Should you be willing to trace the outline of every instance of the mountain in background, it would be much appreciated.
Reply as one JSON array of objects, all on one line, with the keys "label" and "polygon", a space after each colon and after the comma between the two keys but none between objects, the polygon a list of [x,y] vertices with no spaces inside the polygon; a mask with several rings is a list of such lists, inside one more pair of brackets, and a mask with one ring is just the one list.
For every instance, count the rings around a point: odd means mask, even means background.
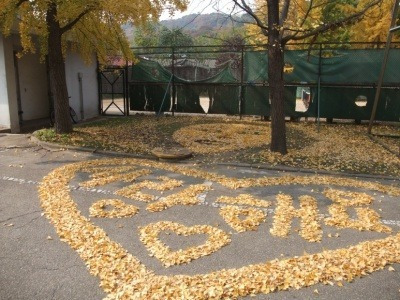
[{"label": "mountain in background", "polygon": [[168,20],[164,20],[160,22],[160,24],[170,29],[175,28],[181,28],[185,32],[195,37],[201,35],[205,33],[215,32],[227,29],[234,28],[239,28],[244,26],[244,22],[250,22],[251,18],[245,14],[233,17],[229,15],[221,13],[213,13],[209,14],[192,14],[176,19]]},{"label": "mountain in background", "polygon": [[[233,29],[242,28],[247,21],[248,24],[252,20],[250,16],[246,14],[244,14],[233,17],[229,15],[221,13],[213,13],[209,14],[191,14],[177,19],[167,20],[162,20],[159,24],[166,27],[170,29],[175,28],[183,29],[182,30],[193,37],[197,37],[203,35],[207,33],[208,35],[226,30]],[[125,25],[123,28],[129,40],[133,40],[135,30],[133,26],[129,25]]]}]

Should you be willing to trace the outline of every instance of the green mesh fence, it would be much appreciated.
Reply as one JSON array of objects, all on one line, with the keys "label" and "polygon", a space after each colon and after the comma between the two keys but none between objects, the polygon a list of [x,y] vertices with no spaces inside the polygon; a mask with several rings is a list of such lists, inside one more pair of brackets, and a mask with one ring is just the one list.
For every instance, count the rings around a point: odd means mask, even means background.
[{"label": "green mesh fence", "polygon": [[[242,114],[247,115],[255,115],[270,116],[271,112],[271,106],[269,102],[269,87],[263,86],[245,86],[244,101],[242,104]],[[285,112],[286,116],[295,117],[312,117],[316,116],[316,102],[312,101],[308,108],[305,112],[300,112],[296,111],[296,101],[302,101],[297,99],[296,95],[297,93],[297,86],[286,86],[284,91],[285,103]]]},{"label": "green mesh fence", "polygon": [[242,103],[242,114],[247,115],[257,115],[268,116],[270,115],[269,92],[269,87],[263,86],[246,86],[244,90],[244,103]]},{"label": "green mesh fence", "polygon": [[[323,50],[321,54],[321,82],[332,84],[374,85],[377,81],[380,73],[384,50],[380,49],[357,50]],[[285,83],[303,83],[316,84],[318,81],[319,68],[320,60],[318,51],[305,51],[289,50],[285,52],[286,71],[284,77]],[[268,82],[268,59],[266,51],[254,52],[246,52],[244,57],[245,71],[244,75],[246,83],[264,83]],[[389,85],[399,85],[400,73],[400,49],[391,49],[385,74],[384,80],[384,84]]]},{"label": "green mesh fence", "polygon": [[[367,50],[349,50],[331,51],[325,50],[322,54],[335,55],[332,57],[322,58],[321,80],[323,83],[338,84],[368,85],[373,85],[377,83],[381,69],[383,59],[384,51],[383,49],[371,49]],[[391,49],[390,52],[384,78],[384,84],[389,85],[399,85],[400,73],[400,49]]]},{"label": "green mesh fence", "polygon": [[212,86],[209,90],[211,96],[210,107],[208,113],[215,114],[231,114],[229,115],[239,114],[239,98],[240,88],[231,86]]},{"label": "green mesh fence", "polygon": [[[131,110],[139,110],[158,111],[165,95],[164,105],[160,110],[165,111],[173,109],[178,112],[197,113],[226,114],[260,115],[270,116],[268,77],[268,57],[266,51],[245,51],[243,61],[237,61],[237,56],[227,55],[228,59],[219,65],[214,61],[215,66],[205,67],[197,69],[187,63],[195,60],[190,56],[181,56],[179,60],[180,74],[187,74],[181,77],[172,76],[171,67],[164,67],[159,60],[152,58],[143,59],[131,67],[129,85]],[[366,120],[370,117],[383,57],[383,49],[353,50],[324,49],[320,51],[290,50],[285,51],[285,115],[291,117],[317,117],[319,104],[319,117],[327,118]],[[384,121],[400,121],[400,49],[391,49],[384,79],[384,87],[378,107],[376,119]],[[302,95],[301,88],[307,88],[311,90],[310,100],[306,103],[298,95]],[[203,59],[195,62],[205,65],[212,60],[212,55],[204,56]],[[170,56],[164,56],[164,60],[171,60]],[[243,74],[241,78],[240,69],[243,64]],[[171,104],[175,98],[175,107]],[[170,80],[172,85],[167,89]],[[191,80],[184,78],[196,78]]]},{"label": "green mesh fence", "polygon": [[149,111],[160,112],[170,111],[171,107],[171,98],[170,89],[167,90],[167,85],[131,85],[130,90],[130,109],[137,111]]},{"label": "green mesh fence", "polygon": [[186,86],[177,86],[177,105],[175,111],[179,112],[192,113],[205,113],[200,103],[200,96],[202,89],[201,87],[188,86],[184,85]]},{"label": "green mesh fence", "polygon": [[146,94],[146,86],[142,84],[132,84],[130,87],[130,108],[131,110],[140,111],[144,111],[146,106],[147,99]]},{"label": "green mesh fence", "polygon": [[[339,89],[335,87],[321,87],[321,99],[320,116],[323,118],[336,118],[345,119],[368,120],[370,119],[376,89],[372,88],[355,88],[343,87]],[[383,89],[381,93],[381,99],[378,104],[377,113],[377,120],[394,121],[399,121],[400,113],[400,96],[399,89]]]}]

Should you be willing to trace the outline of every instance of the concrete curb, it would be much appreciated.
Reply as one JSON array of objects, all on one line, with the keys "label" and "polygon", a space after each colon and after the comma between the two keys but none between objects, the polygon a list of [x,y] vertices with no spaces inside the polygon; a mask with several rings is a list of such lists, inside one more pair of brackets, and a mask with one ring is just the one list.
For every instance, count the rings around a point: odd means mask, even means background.
[{"label": "concrete curb", "polygon": [[[218,163],[215,165],[223,166],[227,166],[243,168],[248,168],[266,170],[299,173],[303,173],[319,175],[325,175],[347,177],[351,177],[381,180],[400,180],[400,178],[391,176],[356,173],[335,172],[331,171],[307,169],[282,166],[274,166],[262,164],[233,163],[232,163]],[[41,141],[34,136],[35,132],[31,135],[31,141],[40,146],[46,149],[67,150],[84,152],[88,152],[105,156],[136,158],[154,160],[159,160],[158,158],[150,155],[144,155],[101,150],[94,148],[61,145],[53,143],[45,142]],[[172,160],[168,160],[169,162],[190,163],[194,163],[201,164],[201,161],[192,160],[188,161]]]},{"label": "concrete curb", "polygon": [[107,156],[137,158],[154,160],[158,160],[154,156],[126,153],[117,152],[113,151],[108,151],[100,150],[96,148],[83,147],[73,146],[62,145],[48,142],[45,142],[40,140],[36,137],[34,136],[35,132],[34,132],[31,137],[31,141],[36,144],[44,148],[45,149],[52,150],[56,150],[60,151],[65,150],[73,151],[86,152]]},{"label": "concrete curb", "polygon": [[277,171],[299,173],[305,173],[319,175],[325,175],[347,177],[351,177],[371,179],[390,180],[400,180],[400,178],[398,177],[382,175],[376,175],[357,173],[338,172],[322,170],[308,169],[298,168],[283,166],[275,166],[260,164],[233,163],[219,163],[216,165],[244,168],[249,168],[256,169]]},{"label": "concrete curb", "polygon": [[4,129],[0,129],[0,133],[11,133],[11,129],[5,128]]}]

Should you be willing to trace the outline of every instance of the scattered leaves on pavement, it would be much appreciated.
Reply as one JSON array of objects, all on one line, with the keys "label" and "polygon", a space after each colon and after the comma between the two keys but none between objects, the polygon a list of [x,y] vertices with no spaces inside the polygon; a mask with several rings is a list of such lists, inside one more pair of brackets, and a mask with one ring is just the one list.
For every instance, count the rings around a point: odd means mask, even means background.
[{"label": "scattered leaves on pavement", "polygon": [[[264,163],[272,165],[283,165],[293,167],[343,172],[366,173],[400,176],[400,156],[393,153],[400,153],[400,138],[377,137],[391,152],[372,140],[366,135],[367,127],[363,125],[343,124],[321,124],[319,132],[316,124],[308,122],[294,123],[287,123],[288,154],[283,156],[277,153],[269,151],[269,145],[271,136],[270,123],[260,121],[251,117],[244,117],[242,121],[235,117],[225,117],[185,116],[165,117],[157,119],[153,116],[134,116],[127,118],[113,118],[76,127],[73,133],[69,134],[58,135],[51,129],[46,129],[38,132],[37,137],[41,140],[74,146],[81,146],[114,151],[141,154],[150,154],[155,147],[168,148],[179,143],[193,151],[195,155],[194,159],[199,159],[209,163],[222,162]],[[390,135],[400,135],[400,126],[377,125],[373,128],[375,132]]]},{"label": "scattered leaves on pavement", "polygon": [[[93,168],[114,165],[147,168],[151,167],[213,181],[229,188],[236,189],[243,187],[262,187],[294,184],[336,186],[361,188],[399,196],[400,190],[397,186],[387,186],[380,183],[326,176],[292,176],[245,178],[229,178],[222,175],[207,172],[185,166],[135,159],[108,159],[75,163],[58,168],[47,175],[40,184],[39,189],[41,204],[46,216],[53,224],[61,240],[69,244],[85,262],[91,274],[99,277],[101,286],[108,295],[107,299],[215,299],[228,298],[235,299],[249,295],[291,289],[298,289],[320,283],[330,284],[348,282],[384,268],[388,265],[400,262],[400,234],[392,235],[386,238],[372,241],[366,241],[347,248],[331,250],[289,258],[275,259],[234,269],[224,269],[206,274],[159,276],[147,268],[134,256],[126,251],[120,244],[113,242],[104,230],[93,224],[81,214],[70,193],[69,182],[75,177],[76,173]],[[188,227],[168,221],[150,224],[153,226],[140,228],[144,233],[144,239],[161,261],[166,259],[166,263],[184,263],[196,258],[210,253],[230,242],[230,236],[219,229],[208,225]],[[172,252],[158,240],[157,231],[168,230],[180,234],[210,234],[209,244]],[[285,216],[285,209],[290,211],[292,217],[299,211],[304,210],[302,231],[310,227],[312,233],[316,228],[312,222],[317,211],[313,205],[313,197],[303,198],[303,205],[296,211],[288,198],[281,201],[282,211],[281,216]],[[333,205],[342,205],[349,202],[343,201]],[[345,196],[339,193],[340,200]]]}]

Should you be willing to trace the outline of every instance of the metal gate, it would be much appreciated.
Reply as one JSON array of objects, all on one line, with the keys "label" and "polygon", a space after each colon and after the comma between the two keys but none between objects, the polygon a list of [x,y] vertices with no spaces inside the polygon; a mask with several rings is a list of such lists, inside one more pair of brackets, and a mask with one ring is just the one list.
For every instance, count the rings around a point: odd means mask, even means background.
[{"label": "metal gate", "polygon": [[99,97],[101,112],[104,115],[129,115],[128,91],[127,90],[128,87],[127,82],[127,74],[125,68],[109,68],[99,71]]}]

